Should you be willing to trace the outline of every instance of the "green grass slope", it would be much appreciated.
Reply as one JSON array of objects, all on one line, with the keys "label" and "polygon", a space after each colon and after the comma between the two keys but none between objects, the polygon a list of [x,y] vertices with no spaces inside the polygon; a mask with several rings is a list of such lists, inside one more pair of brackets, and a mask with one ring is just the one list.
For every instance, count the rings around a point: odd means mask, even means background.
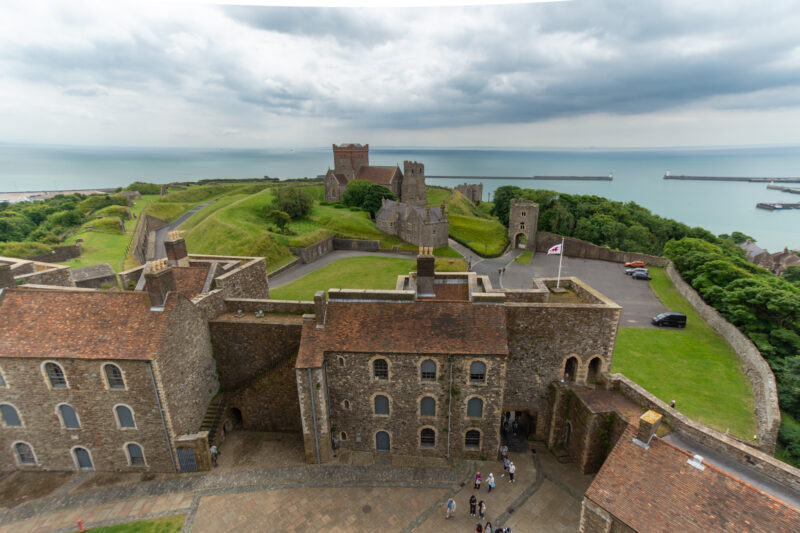
[{"label": "green grass slope", "polygon": [[454,239],[482,256],[494,257],[500,255],[505,249],[508,243],[507,230],[498,220],[487,215],[477,207],[458,191],[452,191],[446,208],[450,226],[449,231],[450,236]]}]

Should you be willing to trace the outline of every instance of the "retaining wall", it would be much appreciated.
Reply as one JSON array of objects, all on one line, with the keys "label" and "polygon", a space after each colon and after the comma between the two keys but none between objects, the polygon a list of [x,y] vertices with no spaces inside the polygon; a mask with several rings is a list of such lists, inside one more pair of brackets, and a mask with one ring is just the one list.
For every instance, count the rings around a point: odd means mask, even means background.
[{"label": "retaining wall", "polygon": [[41,262],[56,263],[64,262],[77,257],[81,256],[81,244],[74,244],[72,245],[54,246],[50,253],[43,254],[26,258],[26,260]]},{"label": "retaining wall", "polygon": [[140,216],[132,242],[131,253],[141,265],[147,261],[148,243],[150,233],[168,224],[168,222],[146,214]]},{"label": "retaining wall", "polygon": [[[564,256],[624,263],[630,261],[641,260],[650,265],[662,267],[666,267],[669,261],[665,258],[641,253],[615,251],[583,240],[568,237],[564,239]],[[551,233],[539,231],[536,237],[536,252],[546,252],[551,247],[562,242],[562,236]]]},{"label": "retaining wall", "polygon": [[314,261],[334,250],[334,237],[330,236],[304,248],[289,247],[289,248],[292,253],[298,256],[302,263],[309,263]]},{"label": "retaining wall", "polygon": [[374,252],[380,251],[380,241],[376,240],[346,239],[335,238],[334,237],[333,246],[335,250],[352,250]]}]

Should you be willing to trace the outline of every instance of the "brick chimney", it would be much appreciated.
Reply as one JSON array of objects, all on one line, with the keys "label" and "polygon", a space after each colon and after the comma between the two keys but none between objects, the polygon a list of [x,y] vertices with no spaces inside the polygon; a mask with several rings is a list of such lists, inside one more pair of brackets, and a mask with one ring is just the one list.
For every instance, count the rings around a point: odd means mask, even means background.
[{"label": "brick chimney", "polygon": [[325,291],[320,290],[315,293],[314,298],[316,328],[323,328],[325,323],[326,310],[327,306]]},{"label": "brick chimney", "polygon": [[649,448],[649,442],[656,433],[662,419],[662,415],[652,410],[649,410],[641,416],[639,420],[639,425],[634,442],[635,443],[647,449]]},{"label": "brick chimney", "polygon": [[164,243],[168,260],[170,266],[189,267],[189,262],[185,239],[180,236],[180,232],[176,231],[173,231],[168,233],[168,238]]},{"label": "brick chimney", "polygon": [[419,251],[419,255],[417,259],[417,272],[416,277],[417,293],[417,297],[435,297],[434,287],[435,269],[435,261],[432,247],[420,247]]},{"label": "brick chimney", "polygon": [[169,292],[176,291],[176,284],[173,270],[167,263],[167,259],[159,259],[149,263],[150,270],[145,273],[146,285],[152,307],[163,307],[166,301],[166,297]]},{"label": "brick chimney", "polygon": [[11,265],[4,263],[0,263],[0,289],[9,288],[15,286],[15,282],[13,273],[11,271]]}]

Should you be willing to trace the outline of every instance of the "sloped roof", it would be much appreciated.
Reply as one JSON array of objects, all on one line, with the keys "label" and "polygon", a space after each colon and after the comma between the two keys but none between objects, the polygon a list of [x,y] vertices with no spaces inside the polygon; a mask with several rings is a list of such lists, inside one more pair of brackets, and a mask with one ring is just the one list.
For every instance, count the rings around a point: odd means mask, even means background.
[{"label": "sloped roof", "polygon": [[749,239],[742,243],[738,245],[745,250],[748,259],[752,259],[761,255],[768,253],[766,250],[761,248]]},{"label": "sloped roof", "polygon": [[106,264],[99,264],[83,267],[79,267],[70,269],[70,276],[73,281],[81,281],[100,278],[111,277],[115,277],[115,272],[109,264],[105,263]]},{"label": "sloped roof", "polygon": [[200,294],[204,286],[210,266],[188,267],[172,267],[175,279],[177,291],[188,299],[191,299]]},{"label": "sloped roof", "polygon": [[334,171],[329,169],[327,174],[326,177],[331,175],[336,179],[338,183],[342,185],[346,185],[347,181],[347,180],[344,174],[339,173],[335,173]]},{"label": "sloped roof", "polygon": [[152,312],[148,293],[134,292],[79,291],[8,289],[0,297],[0,357],[68,358],[85,359],[115,359],[152,360],[158,350],[166,331],[168,315],[176,305],[175,297],[169,297],[164,312]]},{"label": "sloped roof", "polygon": [[[397,209],[400,220],[405,220],[406,203],[387,199],[384,205],[380,208],[376,214],[376,218],[382,219],[387,218]],[[440,206],[430,206],[430,223],[440,223],[443,219],[442,214],[442,210]],[[407,205],[410,209],[415,211],[420,218],[425,221],[426,207]]]},{"label": "sloped roof", "polygon": [[402,175],[402,174],[397,166],[375,166],[365,165],[360,167],[355,177],[355,179],[370,181],[375,184],[386,185],[386,186],[390,185],[392,180],[395,175]]},{"label": "sloped roof", "polygon": [[297,363],[298,368],[320,367],[325,352],[337,352],[423,354],[504,355],[508,353],[505,313],[503,306],[487,305],[477,305],[467,302],[416,301],[411,303],[373,302],[342,302],[333,301],[328,302],[324,328],[316,328],[316,321],[304,321]]},{"label": "sloped roof", "polygon": [[636,531],[660,532],[687,531],[740,531],[772,533],[796,533],[800,518],[799,511],[729,474],[705,463],[702,471],[688,464],[691,454],[657,437],[652,438],[648,451],[633,443],[636,430],[631,424],[616,445],[586,493],[587,497]]}]

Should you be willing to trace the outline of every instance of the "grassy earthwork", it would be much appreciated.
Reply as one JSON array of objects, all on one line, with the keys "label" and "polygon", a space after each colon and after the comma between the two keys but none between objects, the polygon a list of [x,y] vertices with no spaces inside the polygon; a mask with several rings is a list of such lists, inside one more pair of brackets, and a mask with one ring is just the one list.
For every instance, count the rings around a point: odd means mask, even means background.
[{"label": "grassy earthwork", "polygon": [[96,533],[177,533],[181,531],[184,520],[184,515],[174,515],[165,517],[121,524],[111,526],[88,529],[87,532]]},{"label": "grassy earthwork", "polygon": [[466,246],[481,256],[490,257],[500,256],[508,244],[507,229],[497,219],[488,215],[473,204],[457,191],[452,191],[447,204],[447,213],[449,221],[449,234],[455,240]]},{"label": "grassy earthwork", "polygon": [[665,329],[619,328],[612,371],[622,373],[667,403],[674,399],[678,410],[687,416],[722,432],[729,431],[738,437],[750,440],[757,430],[753,409],[753,396],[749,381],[740,369],[740,362],[732,348],[698,316],[694,309],[677,291],[662,268],[649,267],[652,278],[651,286],[658,297],[669,310],[687,314],[687,325],[685,329]]}]

